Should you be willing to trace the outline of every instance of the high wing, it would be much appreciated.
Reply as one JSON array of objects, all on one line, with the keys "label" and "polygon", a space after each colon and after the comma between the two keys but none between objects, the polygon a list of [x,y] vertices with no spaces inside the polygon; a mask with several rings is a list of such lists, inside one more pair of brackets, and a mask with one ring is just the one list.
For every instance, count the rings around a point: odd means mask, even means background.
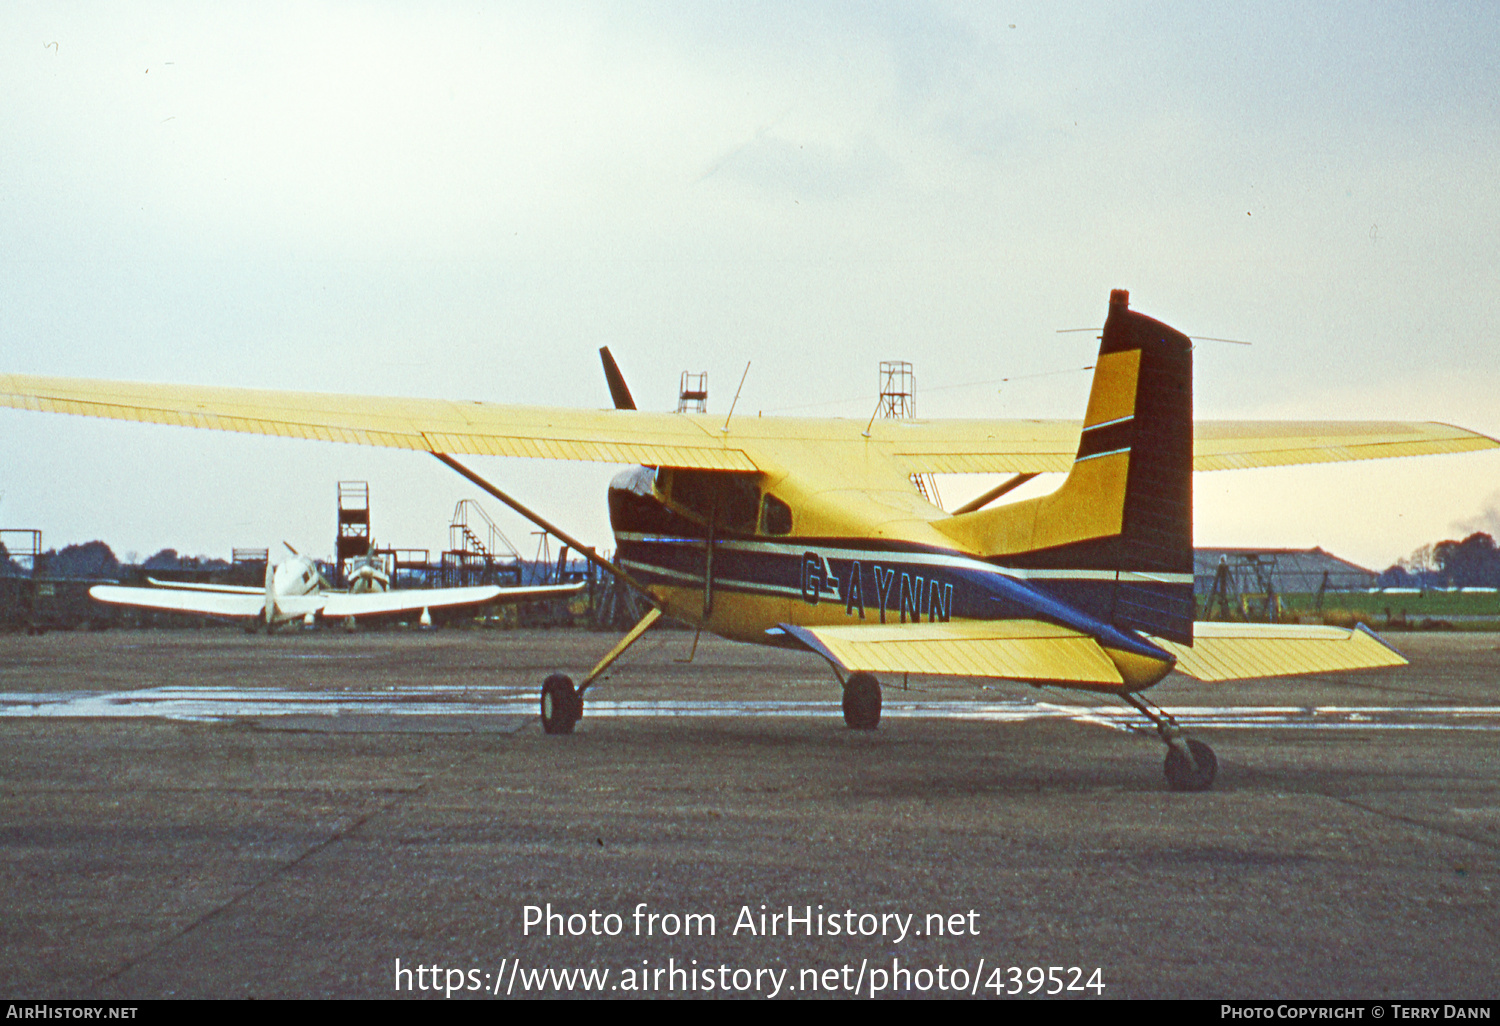
[{"label": "high wing", "polygon": [[494,602],[513,603],[562,598],[579,593],[585,586],[582,582],[574,584],[520,587],[485,586],[325,595],[321,612],[325,617],[338,618],[420,611],[466,605],[476,605]]},{"label": "high wing", "polygon": [[231,431],[457,454],[482,454],[752,471],[758,467],[742,452],[687,418],[667,414],[561,409],[426,399],[364,397],[197,386],[185,386],[0,375],[0,404],[25,409]]},{"label": "high wing", "polygon": [[[743,416],[725,429],[717,417],[618,410],[585,410],[411,398],[385,398],[181,385],[164,385],[0,374],[0,405],[40,411],[435,452],[560,459],[736,471],[776,471],[816,450],[818,461],[866,463],[871,456],[903,475],[914,473],[1027,473],[1069,470],[1079,447],[1080,423],[1061,420],[878,421],[869,425],[851,420]],[[1500,446],[1495,439],[1444,423],[1366,422],[1199,421],[1195,433],[1194,470],[1217,470],[1469,451]]]}]

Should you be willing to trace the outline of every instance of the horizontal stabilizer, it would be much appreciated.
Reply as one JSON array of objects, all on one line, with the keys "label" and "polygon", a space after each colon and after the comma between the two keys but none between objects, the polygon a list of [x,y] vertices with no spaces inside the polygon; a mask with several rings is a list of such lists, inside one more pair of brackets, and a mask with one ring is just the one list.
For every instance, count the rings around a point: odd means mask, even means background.
[{"label": "horizontal stabilizer", "polygon": [[892,672],[994,678],[1119,688],[1124,682],[1113,661],[1092,637],[1066,628],[1034,620],[1006,620],[894,625],[803,627],[781,624],[782,630],[844,671]]},{"label": "horizontal stabilizer", "polygon": [[1406,658],[1362,625],[1353,630],[1329,626],[1199,622],[1194,624],[1194,640],[1191,646],[1160,640],[1156,642],[1178,658],[1176,669],[1202,681],[1221,681],[1406,665]]}]

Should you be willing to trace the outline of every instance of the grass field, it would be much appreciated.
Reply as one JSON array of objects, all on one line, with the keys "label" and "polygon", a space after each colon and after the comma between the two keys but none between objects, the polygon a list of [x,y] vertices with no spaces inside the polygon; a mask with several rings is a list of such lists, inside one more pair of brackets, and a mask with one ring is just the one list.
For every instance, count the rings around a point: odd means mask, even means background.
[{"label": "grass field", "polygon": [[[1324,594],[1321,613],[1317,609],[1316,595],[1310,594],[1288,594],[1280,596],[1283,622],[1291,622],[1293,617],[1305,623],[1325,622],[1345,626],[1361,621],[1382,629],[1442,629],[1445,624],[1455,629],[1493,629],[1500,625],[1500,593],[1473,593],[1429,591],[1425,594],[1409,593],[1331,592]],[[1199,617],[1208,616],[1204,600],[1200,597]]]}]

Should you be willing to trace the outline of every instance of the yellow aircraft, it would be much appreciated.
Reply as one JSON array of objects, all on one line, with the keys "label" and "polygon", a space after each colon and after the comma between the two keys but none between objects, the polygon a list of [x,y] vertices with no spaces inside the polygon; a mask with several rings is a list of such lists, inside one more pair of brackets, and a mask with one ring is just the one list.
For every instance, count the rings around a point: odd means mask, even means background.
[{"label": "yellow aircraft", "polygon": [[[589,411],[433,400],[380,398],[0,375],[0,406],[428,451],[645,595],[653,608],[579,683],[556,673],[542,685],[541,715],[547,733],[569,733],[581,715],[586,688],[663,614],[735,640],[804,648],[825,657],[842,683],[844,719],[855,730],[878,726],[882,696],[875,672],[1011,679],[1115,695],[1148,717],[1167,746],[1165,773],[1172,789],[1201,791],[1212,784],[1217,761],[1207,744],[1185,738],[1172,717],[1141,694],[1174,669],[1205,680],[1225,680],[1396,665],[1406,660],[1369,631],[1317,626],[1193,623],[1192,472],[1475,450],[1500,445],[1495,439],[1444,424],[1380,422],[1198,422],[1192,418],[1192,343],[1186,335],[1130,309],[1128,292],[1114,291],[1083,421],[880,421],[757,417],[738,420],[637,411],[612,359],[604,362],[617,409]],[[613,480],[608,503],[618,551],[611,562],[512,498],[454,458],[465,453],[637,464]],[[1012,473],[1010,481],[951,514],[929,503],[913,484],[915,474]],[[1053,470],[1069,474],[1051,495],[983,508],[1020,481]]]}]

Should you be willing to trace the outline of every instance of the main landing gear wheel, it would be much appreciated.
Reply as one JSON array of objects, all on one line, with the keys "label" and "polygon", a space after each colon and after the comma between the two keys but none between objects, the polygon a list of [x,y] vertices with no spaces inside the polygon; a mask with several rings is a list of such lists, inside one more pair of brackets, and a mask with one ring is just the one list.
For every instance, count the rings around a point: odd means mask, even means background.
[{"label": "main landing gear wheel", "polygon": [[1164,768],[1164,772],[1171,789],[1175,791],[1194,792],[1208,790],[1216,775],[1217,763],[1215,754],[1207,744],[1194,739],[1185,739],[1185,744],[1191,755],[1191,760],[1181,748],[1174,745],[1168,747]]},{"label": "main landing gear wheel", "polygon": [[881,717],[882,701],[880,685],[873,675],[865,672],[851,674],[844,686],[842,707],[846,725],[853,730],[873,730],[877,728]]},{"label": "main landing gear wheel", "polygon": [[540,708],[544,732],[548,734],[571,734],[583,710],[582,697],[574,687],[572,680],[564,674],[553,674],[546,679],[541,690]]}]

